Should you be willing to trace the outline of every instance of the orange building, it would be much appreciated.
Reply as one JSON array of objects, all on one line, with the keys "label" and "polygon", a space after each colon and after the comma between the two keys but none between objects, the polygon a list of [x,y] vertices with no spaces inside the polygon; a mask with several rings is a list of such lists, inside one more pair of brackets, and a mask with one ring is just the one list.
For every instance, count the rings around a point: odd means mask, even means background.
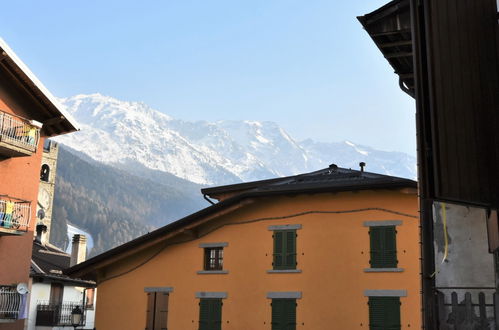
[{"label": "orange building", "polygon": [[218,199],[218,203],[75,266],[67,271],[71,276],[97,280],[99,293],[96,314],[96,328],[108,330],[165,329],[199,330],[232,329],[311,329],[416,329],[421,327],[418,202],[415,182],[411,180],[340,168],[333,165],[326,169],[296,176],[204,189],[203,194]]},{"label": "orange building", "polygon": [[17,284],[28,283],[34,229],[36,225],[36,203],[38,195],[42,151],[45,138],[77,130],[75,123],[65,111],[61,109],[56,100],[1,38],[0,40],[0,328],[5,329],[23,329],[27,298],[26,291],[22,284],[19,292],[16,288]]}]

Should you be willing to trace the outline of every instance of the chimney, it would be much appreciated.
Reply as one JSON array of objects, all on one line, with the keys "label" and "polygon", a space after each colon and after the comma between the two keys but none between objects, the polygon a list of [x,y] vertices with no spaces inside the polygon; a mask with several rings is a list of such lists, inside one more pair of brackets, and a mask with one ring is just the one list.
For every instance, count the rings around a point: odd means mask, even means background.
[{"label": "chimney", "polygon": [[70,267],[85,261],[86,257],[86,242],[87,240],[85,235],[75,234],[73,237],[72,243],[71,256],[70,263]]},{"label": "chimney", "polygon": [[35,241],[40,244],[45,245],[46,243],[46,238],[47,226],[42,223],[39,223],[36,227],[36,234]]},{"label": "chimney", "polygon": [[329,167],[329,171],[332,172],[337,171],[338,167],[336,164],[330,164]]},{"label": "chimney", "polygon": [[360,168],[360,172],[362,173],[364,172],[364,168],[366,165],[366,163],[364,162],[360,162],[359,164]]}]

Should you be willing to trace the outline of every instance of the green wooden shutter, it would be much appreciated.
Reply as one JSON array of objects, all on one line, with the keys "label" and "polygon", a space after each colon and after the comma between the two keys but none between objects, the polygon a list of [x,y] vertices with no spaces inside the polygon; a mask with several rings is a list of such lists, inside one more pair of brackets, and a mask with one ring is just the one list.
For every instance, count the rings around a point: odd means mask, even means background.
[{"label": "green wooden shutter", "polygon": [[286,238],[285,253],[285,263],[286,269],[296,269],[296,231],[286,231],[285,234]]},{"label": "green wooden shutter", "polygon": [[278,270],[281,269],[296,269],[296,231],[292,230],[284,230],[282,231],[274,231],[274,253],[273,268]]},{"label": "green wooden shutter", "polygon": [[296,328],[296,300],[294,299],[285,299],[284,307],[285,313],[285,330],[295,330]]},{"label": "green wooden shutter", "polygon": [[199,330],[221,330],[221,325],[222,299],[200,299],[200,305]]},{"label": "green wooden shutter", "polygon": [[283,246],[284,240],[284,232],[282,231],[275,231],[273,235],[274,239],[274,249],[273,268],[276,269],[282,269],[284,266],[284,258],[283,254],[284,250]]},{"label": "green wooden shutter", "polygon": [[209,300],[207,299],[201,299],[199,304],[200,308],[199,323],[199,330],[209,330],[209,325],[210,309]]},{"label": "green wooden shutter", "polygon": [[395,226],[372,226],[369,231],[370,237],[370,250],[371,258],[370,263],[372,268],[393,268],[397,267],[396,238],[396,233]]},{"label": "green wooden shutter", "polygon": [[281,299],[272,299],[271,308],[272,306],[272,314],[271,329],[274,330],[279,330],[283,329],[284,324],[283,305],[283,300]]},{"label": "green wooden shutter", "polygon": [[400,311],[400,297],[369,297],[369,324],[370,330],[401,330]]},{"label": "green wooden shutter", "polygon": [[272,315],[271,330],[296,330],[296,299],[272,299]]},{"label": "green wooden shutter", "polygon": [[211,330],[221,330],[221,325],[222,321],[221,317],[222,313],[222,300],[220,299],[212,299],[211,304],[212,304],[211,311],[212,318],[211,319]]}]

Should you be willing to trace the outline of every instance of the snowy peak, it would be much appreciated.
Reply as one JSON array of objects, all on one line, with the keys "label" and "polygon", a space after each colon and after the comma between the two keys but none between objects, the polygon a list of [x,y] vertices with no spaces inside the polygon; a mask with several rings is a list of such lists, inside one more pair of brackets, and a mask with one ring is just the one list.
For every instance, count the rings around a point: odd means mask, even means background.
[{"label": "snowy peak", "polygon": [[127,102],[99,94],[79,95],[59,100],[82,126],[82,131],[57,138],[57,140],[77,150],[85,153],[93,159],[133,171],[133,164],[156,170],[164,171],[196,183],[215,185],[233,183],[301,173],[316,170],[334,163],[344,167],[357,167],[360,161],[367,162],[369,171],[414,178],[415,174],[415,159],[405,154],[379,151],[347,141],[340,143],[323,143],[310,140],[299,142],[295,140],[277,124],[272,122],[246,121],[220,121],[216,122],[198,121],[194,122],[178,120],[156,110],[141,102]]},{"label": "snowy peak", "polygon": [[79,121],[83,124],[94,124],[100,121],[111,121],[115,122],[121,120],[127,122],[141,122],[148,123],[155,121],[166,122],[173,119],[169,116],[151,108],[143,102],[131,102],[123,101],[96,93],[87,95],[81,94],[67,98],[59,99],[61,103],[65,106],[70,113],[78,117]]}]

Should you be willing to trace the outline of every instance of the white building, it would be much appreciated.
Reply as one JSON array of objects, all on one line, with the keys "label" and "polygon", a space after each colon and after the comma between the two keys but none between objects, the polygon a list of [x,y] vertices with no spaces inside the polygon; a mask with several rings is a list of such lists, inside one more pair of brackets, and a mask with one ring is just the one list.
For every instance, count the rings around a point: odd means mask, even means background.
[{"label": "white building", "polygon": [[82,235],[74,235],[73,244],[71,255],[48,243],[44,244],[43,235],[44,226],[40,224],[37,228],[37,238],[33,243],[33,248],[30,273],[30,292],[28,318],[24,330],[62,330],[72,326],[71,313],[77,307],[83,311],[83,321],[77,329],[94,329],[96,291],[95,282],[76,279],[71,278],[63,274],[63,270],[86,259],[86,238]]}]

